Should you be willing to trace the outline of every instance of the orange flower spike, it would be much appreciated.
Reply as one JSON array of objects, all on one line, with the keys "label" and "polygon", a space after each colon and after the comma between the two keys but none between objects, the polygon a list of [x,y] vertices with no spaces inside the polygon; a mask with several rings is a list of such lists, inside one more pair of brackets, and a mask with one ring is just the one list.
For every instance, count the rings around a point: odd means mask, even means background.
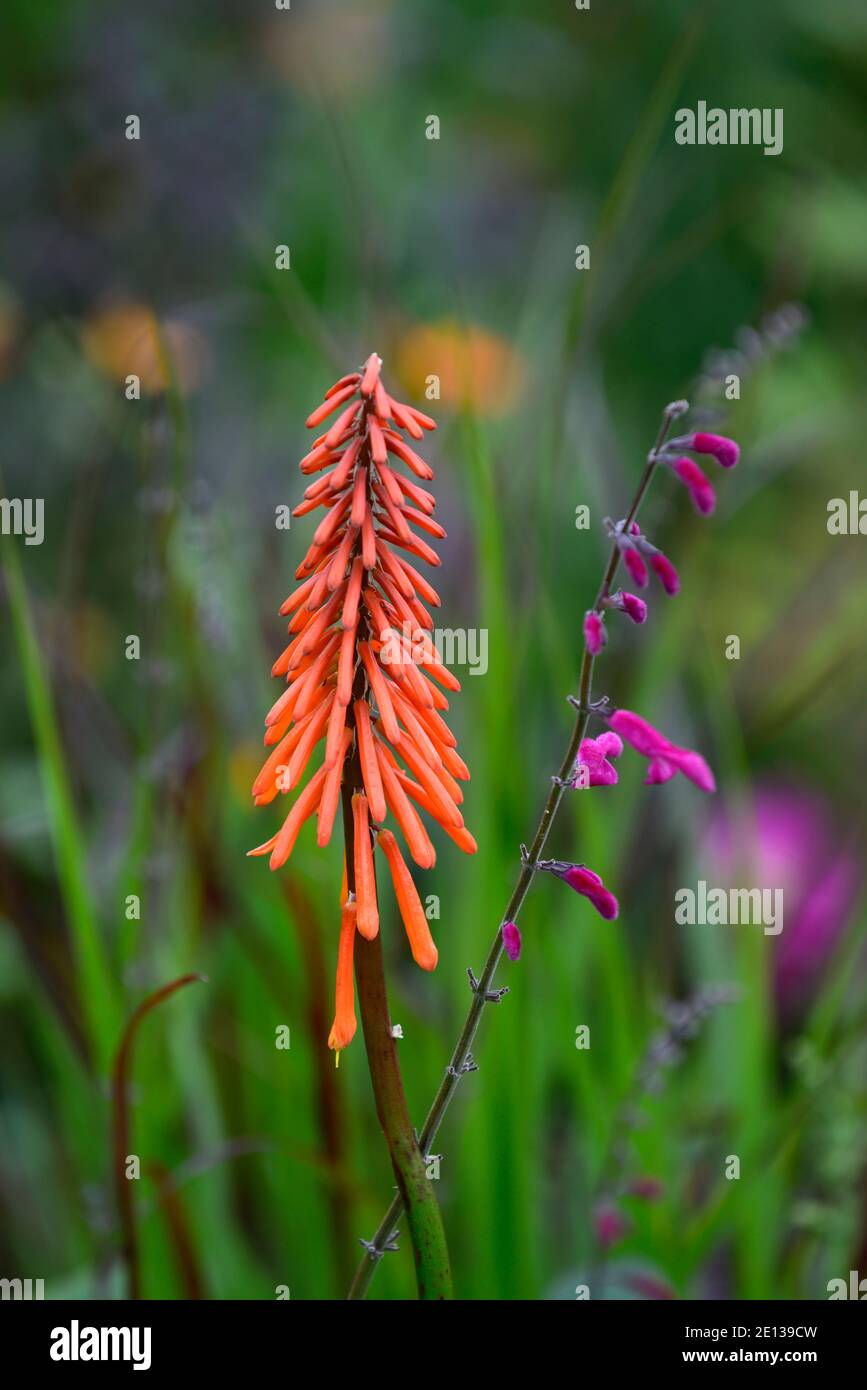
[{"label": "orange flower spike", "polygon": [[352,797],[352,806],[354,829],[354,858],[355,892],[357,904],[357,929],[366,939],[373,940],[379,931],[379,919],[372,847],[369,827],[367,798],[362,794],[356,792]]},{"label": "orange flower spike", "polygon": [[[435,423],[421,411],[392,399],[381,379],[382,360],[374,352],[361,369],[339,378],[307,419],[310,429],[324,428],[301,463],[301,474],[313,476],[293,514],[300,517],[322,508],[308,550],[295,572],[297,586],[280,607],[292,639],[273,664],[274,674],[287,676],[287,685],[266,716],[265,742],[270,754],[253,786],[253,802],[262,806],[299,785],[323,737],[323,763],[298,793],[278,833],[249,853],[269,856],[272,870],[281,867],[290,856],[304,822],[317,812],[317,844],[328,844],[341,802],[352,822],[344,826],[355,871],[355,891],[348,903],[344,881],[334,1026],[329,1041],[335,1049],[347,1045],[356,1030],[352,976],[354,931],[372,938],[380,928],[374,865],[374,830],[391,812],[418,867],[431,868],[437,857],[420,812],[438,822],[457,847],[471,854],[477,846],[462,822],[460,779],[469,775],[442,715],[449,703],[444,691],[460,689],[429,636],[434,621],[425,604],[439,607],[439,596],[410,560],[436,566],[441,560],[422,534],[441,541],[445,531],[432,517],[436,500],[424,485],[434,473],[401,434],[418,441]],[[412,879],[390,830],[379,833],[414,956],[428,970],[437,957]]]},{"label": "orange flower spike", "polygon": [[356,902],[351,901],[341,904],[341,921],[336,978],[335,1015],[328,1041],[329,1048],[339,1052],[352,1041],[357,1028],[355,1008],[353,969],[354,943],[356,928]]},{"label": "orange flower spike", "polygon": [[378,838],[388,864],[399,908],[414,960],[424,970],[431,971],[436,967],[438,956],[420,900],[409,870],[402,857],[396,839],[390,831],[384,830],[379,833]]}]

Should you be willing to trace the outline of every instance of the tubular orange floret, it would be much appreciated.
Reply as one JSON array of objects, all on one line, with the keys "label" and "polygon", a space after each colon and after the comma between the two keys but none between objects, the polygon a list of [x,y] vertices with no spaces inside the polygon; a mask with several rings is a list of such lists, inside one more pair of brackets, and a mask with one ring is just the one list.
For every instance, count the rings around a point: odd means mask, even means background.
[{"label": "tubular orange floret", "polygon": [[355,725],[362,775],[371,814],[375,822],[383,822],[387,813],[386,803],[373,738],[369,706],[365,700],[357,700],[354,706]]},{"label": "tubular orange floret", "polygon": [[431,971],[436,967],[438,956],[420,900],[409,870],[402,856],[394,835],[387,829],[379,833],[379,841],[387,860],[399,909],[415,961],[424,970]]},{"label": "tubular orange floret", "polygon": [[335,1016],[328,1042],[329,1048],[338,1051],[348,1046],[355,1034],[357,1026],[355,1012],[353,972],[354,942],[356,927],[356,901],[344,902],[341,907],[341,922],[336,977]]},{"label": "tubular orange floret", "polygon": [[[433,619],[425,604],[439,607],[439,595],[408,557],[435,566],[441,560],[423,536],[444,539],[444,528],[432,518],[436,499],[423,485],[434,473],[400,432],[418,442],[435,423],[421,411],[392,399],[381,378],[382,359],[374,352],[360,369],[340,377],[308,418],[308,427],[324,429],[300,463],[302,475],[314,474],[293,514],[298,517],[319,511],[311,545],[295,572],[297,586],[281,606],[291,638],[271,669],[288,683],[266,717],[265,743],[270,753],[252,788],[255,805],[264,805],[298,786],[315,755],[323,759],[295,800],[279,831],[249,854],[270,856],[272,870],[286,864],[304,822],[316,812],[318,844],[330,842],[342,790],[351,789],[355,895],[343,911],[338,965],[337,1010],[329,1045],[344,1047],[356,1031],[351,971],[354,931],[373,938],[380,927],[373,850],[375,830],[391,813],[417,865],[432,868],[436,855],[419,811],[435,820],[460,849],[472,854],[477,845],[463,824],[459,781],[469,775],[441,712],[448,710],[447,691],[461,688],[442,661],[432,637]],[[424,968],[432,969],[437,957],[413,883],[391,830],[378,831],[414,956]]]},{"label": "tubular orange floret", "polygon": [[357,906],[357,929],[367,939],[373,939],[379,931],[379,918],[372,846],[369,826],[367,797],[363,794],[355,793],[352,798],[352,805],[354,828],[354,857],[355,891]]}]

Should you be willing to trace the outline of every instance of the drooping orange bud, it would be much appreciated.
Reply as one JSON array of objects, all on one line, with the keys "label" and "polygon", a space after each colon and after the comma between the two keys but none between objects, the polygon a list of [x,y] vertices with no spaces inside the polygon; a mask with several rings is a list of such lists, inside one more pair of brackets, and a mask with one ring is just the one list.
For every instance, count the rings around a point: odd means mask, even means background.
[{"label": "drooping orange bud", "polygon": [[355,1013],[353,972],[354,942],[356,927],[356,901],[343,902],[341,910],[341,922],[336,979],[335,1015],[328,1041],[329,1048],[339,1051],[346,1047],[353,1039],[357,1026]]},{"label": "drooping orange bud", "polygon": [[394,835],[388,829],[379,833],[379,842],[386,856],[400,912],[415,961],[423,970],[432,971],[437,964],[438,952],[431,936],[427,920],[411,875],[402,857]]}]

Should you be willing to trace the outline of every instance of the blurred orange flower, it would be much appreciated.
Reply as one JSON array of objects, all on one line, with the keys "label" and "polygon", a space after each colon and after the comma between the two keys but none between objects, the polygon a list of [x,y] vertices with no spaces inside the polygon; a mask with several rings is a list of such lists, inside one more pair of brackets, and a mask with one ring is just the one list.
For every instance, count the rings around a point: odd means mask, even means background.
[{"label": "blurred orange flower", "polygon": [[157,394],[166,389],[172,370],[182,393],[187,394],[200,384],[207,362],[207,349],[204,336],[189,324],[169,319],[160,322],[148,306],[132,302],[111,304],[95,312],[81,330],[85,354],[92,363],[114,380],[124,382],[129,375],[138,375],[144,394]]},{"label": "blurred orange flower", "polygon": [[433,376],[439,377],[440,400],[454,408],[470,408],[489,417],[507,414],[516,406],[524,384],[525,372],[522,358],[504,339],[478,326],[462,326],[455,321],[444,321],[438,324],[418,326],[408,332],[398,344],[396,356],[397,371],[408,392],[426,395],[428,399],[437,399],[428,393],[428,379]]}]

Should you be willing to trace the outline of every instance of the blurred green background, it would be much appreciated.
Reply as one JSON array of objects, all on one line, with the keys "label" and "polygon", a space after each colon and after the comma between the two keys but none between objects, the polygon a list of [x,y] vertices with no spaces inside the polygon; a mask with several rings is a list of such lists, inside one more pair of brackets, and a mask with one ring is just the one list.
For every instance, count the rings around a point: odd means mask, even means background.
[{"label": "blurred green background", "polygon": [[[426,452],[437,472],[443,626],[488,629],[489,670],[464,681],[449,715],[472,774],[465,811],[480,852],[469,861],[444,840],[420,891],[440,896],[437,973],[416,971],[394,914],[382,926],[411,1114],[420,1125],[468,1005],[466,966],[480,967],[568,736],[584,614],[605,560],[601,518],[622,515],[667,400],[686,394],[744,449],[739,469],[720,475],[717,515],[699,521],[675,478],[659,478],[642,518],[683,576],[675,601],[654,590],[645,629],[610,624],[595,687],[709,757],[721,788],[712,800],[684,781],[643,789],[644,762],[626,751],[618,787],[569,796],[548,852],[591,864],[621,898],[621,920],[606,924],[554,878],[537,882],[522,916],[523,958],[500,972],[510,996],[484,1019],[475,1057],[439,1138],[441,1196],[459,1298],[568,1300],[589,1277],[599,1297],[825,1298],[827,1280],[867,1269],[867,1058],[860,866],[863,844],[865,539],[827,533],[827,501],[862,485],[867,401],[867,10],[854,0],[704,3],[450,0],[294,0],[290,10],[232,0],[43,6],[5,0],[0,49],[0,408],[3,496],[45,498],[44,544],[3,535],[0,770],[1,1276],[45,1277],[47,1297],[125,1295],[111,1172],[110,1071],[125,1020],[146,995],[188,970],[207,975],[144,1019],[132,1061],[131,1149],[143,1162],[134,1190],[146,1297],[340,1298],[393,1189],[359,1036],[335,1066],[327,1047],[338,931],[339,849],[317,852],[309,829],[279,876],[244,854],[276,828],[279,808],[254,811],[249,799],[283,626],[276,614],[313,529],[306,518],[278,531],[274,509],[300,499],[305,417],[334,378],[379,350],[390,388],[438,417]],[[785,931],[674,925],[676,887],[731,882],[785,887]],[[673,112],[697,104],[784,108],[784,152],[676,145]],[[415,1295],[407,1241],[381,1262],[371,1297]],[[738,991],[696,1027],[665,1004],[724,984]],[[724,402],[718,376],[739,374],[741,399]],[[441,377],[442,400],[425,403],[428,375]],[[575,270],[575,245],[590,245],[591,269]],[[141,376],[142,399],[125,398],[127,374]],[[291,269],[275,269],[276,246],[290,247]]]}]

